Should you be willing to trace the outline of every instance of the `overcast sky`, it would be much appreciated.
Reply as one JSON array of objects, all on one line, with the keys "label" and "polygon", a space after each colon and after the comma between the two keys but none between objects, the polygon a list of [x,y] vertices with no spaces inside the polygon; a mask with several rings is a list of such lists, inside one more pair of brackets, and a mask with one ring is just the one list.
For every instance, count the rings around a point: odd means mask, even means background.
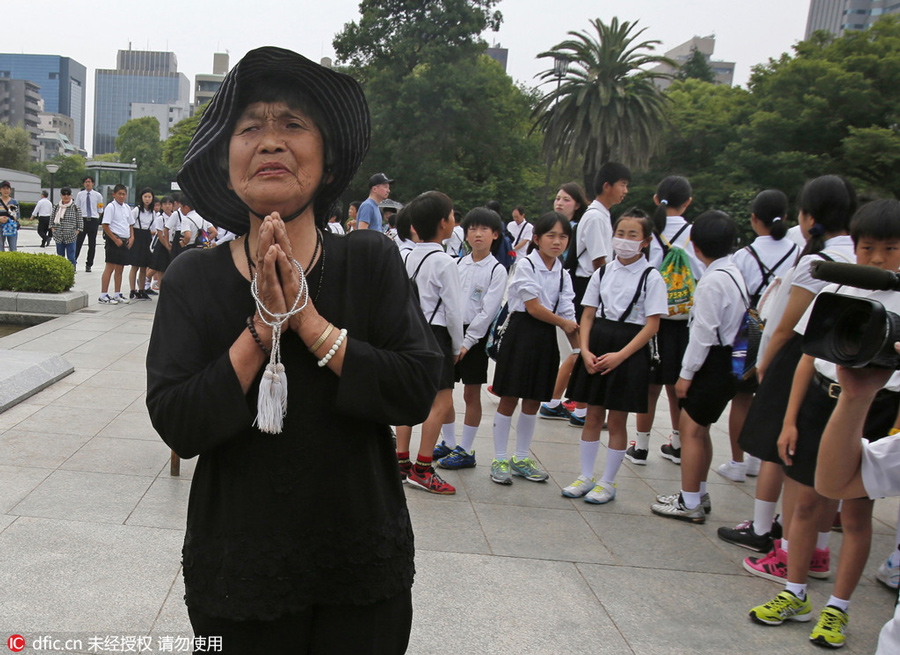
[{"label": "overcast sky", "polygon": [[[70,0],[44,0],[40,3],[4,2],[1,51],[34,54],[56,54],[73,58],[88,68],[86,137],[89,151],[93,129],[94,70],[115,67],[117,49],[170,50],[176,52],[180,72],[187,74],[193,88],[194,74],[212,72],[212,53],[229,51],[232,64],[251,49],[268,44],[292,49],[312,59],[333,55],[331,40],[346,22],[359,19],[359,0],[265,0],[257,3],[244,0],[155,0],[139,3],[132,0],[101,0],[73,5]],[[484,33],[485,40],[509,48],[508,72],[515,80],[534,85],[534,76],[550,65],[535,56],[566,38],[567,31],[589,29],[588,21],[594,18],[636,21],[647,30],[642,37],[663,41],[659,54],[695,36],[716,35],[715,59],[737,62],[735,84],[745,85],[752,66],[790,51],[792,45],[803,38],[809,7],[809,0],[759,0],[751,1],[715,0],[502,0],[498,7],[505,17],[499,33]]]}]

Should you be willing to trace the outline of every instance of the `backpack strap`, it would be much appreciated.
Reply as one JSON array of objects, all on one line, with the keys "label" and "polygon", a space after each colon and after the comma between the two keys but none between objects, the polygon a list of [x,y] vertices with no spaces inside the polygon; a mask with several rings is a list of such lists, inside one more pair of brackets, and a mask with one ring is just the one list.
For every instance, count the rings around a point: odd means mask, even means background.
[{"label": "backpack strap", "polygon": [[[750,309],[750,304],[749,299],[745,298],[743,290],[740,285],[737,281],[729,272],[725,270],[721,270],[721,272],[725,273],[734,283],[738,289],[742,301],[745,305],[745,312]],[[724,346],[723,345],[721,337],[717,328],[716,332],[718,341],[720,346]]]},{"label": "backpack strap", "polygon": [[685,223],[670,240],[663,236],[661,232],[656,234],[657,239],[663,251],[663,259],[668,253],[674,244],[684,231],[690,227],[690,223]]},{"label": "backpack strap", "polygon": [[653,267],[649,265],[644,271],[640,279],[633,297],[623,315],[619,318],[619,322],[624,323],[630,315],[640,296],[642,291],[646,292],[646,282]]},{"label": "backpack strap", "polygon": [[756,261],[760,270],[762,280],[758,288],[752,295],[757,298],[767,285],[774,272],[798,249],[795,243],[792,248],[777,262],[770,268],[764,264],[752,245],[747,246],[746,249]]},{"label": "backpack strap", "polygon": [[[414,282],[422,266],[427,258],[432,255],[444,251],[433,250],[425,255],[419,263],[410,279],[411,282]],[[442,299],[441,296],[435,306],[431,316],[427,322],[430,326],[436,315],[436,314],[442,303]],[[407,259],[410,257],[407,254]]]},{"label": "backpack strap", "polygon": [[523,224],[519,231],[514,243],[512,244],[515,248],[515,246],[521,239],[522,234],[527,226],[528,225],[527,221],[523,220]]}]

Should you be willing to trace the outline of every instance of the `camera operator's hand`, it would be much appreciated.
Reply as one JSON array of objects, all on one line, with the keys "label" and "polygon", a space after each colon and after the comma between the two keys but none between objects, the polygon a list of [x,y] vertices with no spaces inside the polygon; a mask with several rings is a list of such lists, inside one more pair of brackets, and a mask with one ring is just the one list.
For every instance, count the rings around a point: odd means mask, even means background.
[{"label": "camera operator's hand", "polygon": [[798,431],[795,424],[788,426],[784,426],[778,440],[777,445],[779,456],[786,465],[792,466],[792,458],[795,453],[796,445],[798,438]]},{"label": "camera operator's hand", "polygon": [[892,375],[893,371],[889,369],[871,368],[849,368],[838,365],[837,370],[842,395],[845,394],[854,399],[874,398],[878,391],[883,388]]}]

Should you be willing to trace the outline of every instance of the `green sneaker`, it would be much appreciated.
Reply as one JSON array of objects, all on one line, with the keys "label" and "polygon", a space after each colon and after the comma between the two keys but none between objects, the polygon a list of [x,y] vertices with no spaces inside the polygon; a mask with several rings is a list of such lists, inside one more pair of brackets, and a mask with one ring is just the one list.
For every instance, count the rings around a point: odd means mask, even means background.
[{"label": "green sneaker", "polygon": [[510,468],[513,475],[521,476],[530,481],[539,482],[544,482],[550,477],[546,472],[538,468],[530,458],[526,457],[520,460],[512,456],[510,463]]},{"label": "green sneaker", "polygon": [[812,631],[809,638],[813,642],[821,646],[825,646],[833,648],[839,648],[844,646],[846,640],[844,634],[849,618],[847,613],[839,609],[829,605],[822,609],[818,623]]},{"label": "green sneaker", "polygon": [[777,595],[773,600],[750,610],[749,616],[755,622],[767,625],[780,625],[786,620],[806,622],[812,619],[810,599],[801,600],[792,592],[785,590]]},{"label": "green sneaker", "polygon": [[506,460],[493,459],[491,466],[491,478],[493,482],[503,485],[512,485],[509,462]]}]

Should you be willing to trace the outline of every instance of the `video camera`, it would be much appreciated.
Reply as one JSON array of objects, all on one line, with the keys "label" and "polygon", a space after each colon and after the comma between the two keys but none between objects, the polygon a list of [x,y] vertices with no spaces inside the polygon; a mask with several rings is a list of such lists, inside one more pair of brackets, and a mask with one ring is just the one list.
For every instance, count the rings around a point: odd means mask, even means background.
[{"label": "video camera", "polygon": [[[895,352],[893,344],[900,339],[900,316],[888,310],[879,302],[866,298],[852,297],[829,292],[819,294],[815,300],[803,341],[803,353],[846,367],[874,367],[900,370],[900,356]],[[817,279],[868,290],[900,291],[900,275],[871,266],[821,261],[811,264],[812,276]]]}]

